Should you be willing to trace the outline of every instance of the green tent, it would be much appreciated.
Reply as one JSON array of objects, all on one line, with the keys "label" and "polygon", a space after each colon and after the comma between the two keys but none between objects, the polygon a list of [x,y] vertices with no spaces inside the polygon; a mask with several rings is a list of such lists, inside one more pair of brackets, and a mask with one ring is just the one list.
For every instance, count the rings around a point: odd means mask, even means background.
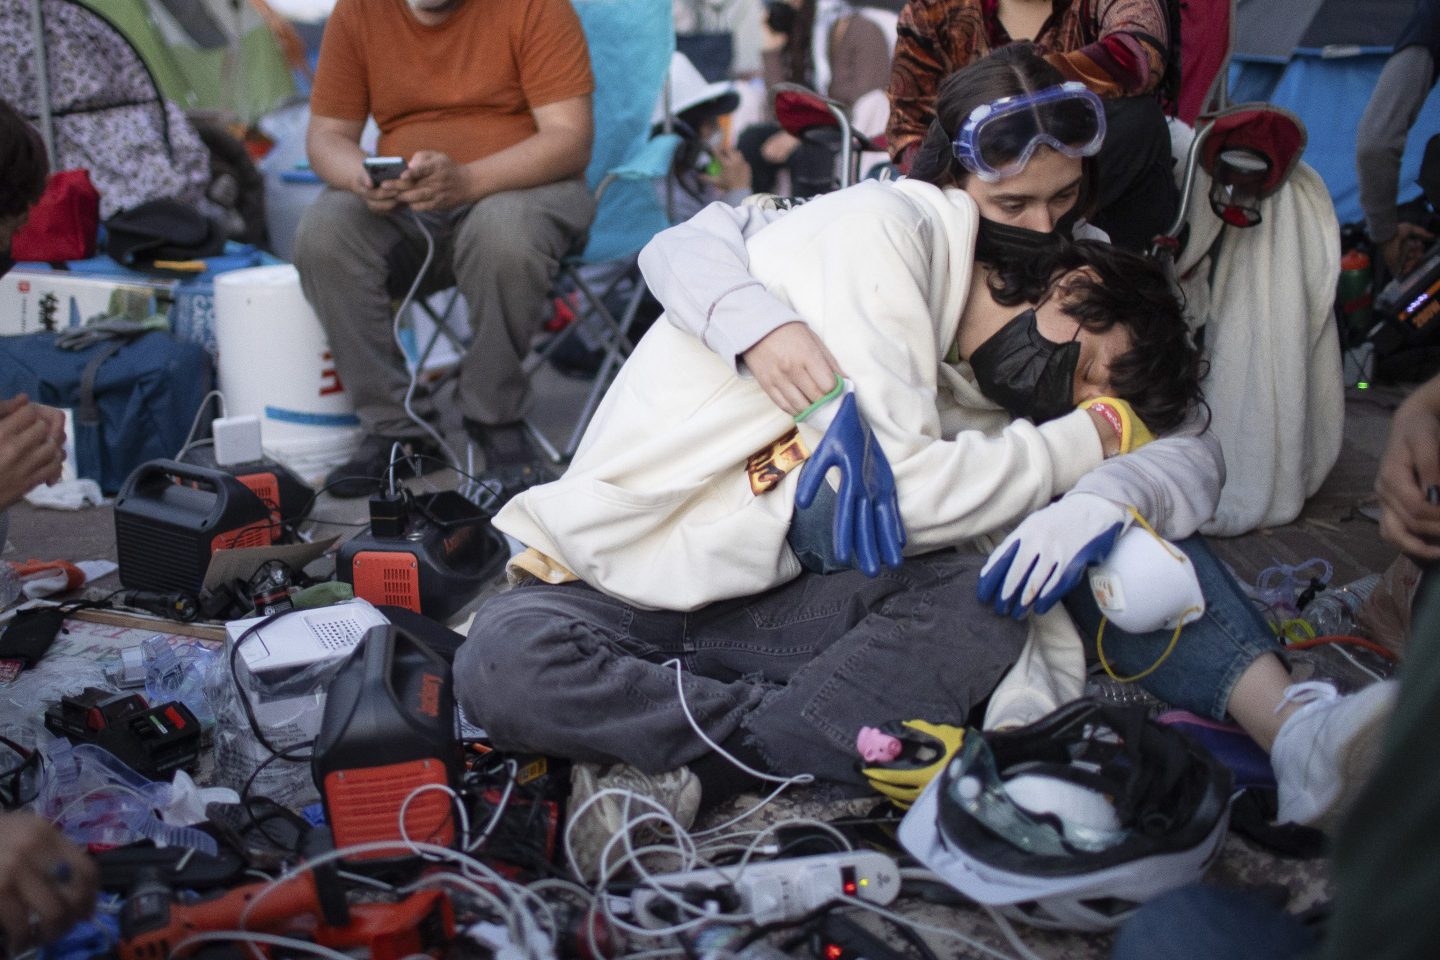
[{"label": "green tent", "polygon": [[235,114],[240,120],[249,124],[296,94],[294,78],[273,35],[249,3],[242,0],[233,6],[225,0],[78,0],[113,23],[135,47],[154,76],[164,96],[186,110],[211,109]]}]

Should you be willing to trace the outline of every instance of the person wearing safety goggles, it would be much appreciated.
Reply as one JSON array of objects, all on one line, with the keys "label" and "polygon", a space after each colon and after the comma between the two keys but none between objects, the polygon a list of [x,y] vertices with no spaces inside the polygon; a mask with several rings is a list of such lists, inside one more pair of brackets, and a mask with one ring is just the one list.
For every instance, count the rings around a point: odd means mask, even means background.
[{"label": "person wearing safety goggles", "polygon": [[[1366,698],[1336,698],[1321,691],[1292,691],[1273,636],[1232,578],[1195,532],[1214,511],[1225,470],[1218,444],[1198,412],[1177,429],[1144,413],[1162,438],[1098,465],[1052,505],[1041,504],[991,553],[977,589],[996,611],[1013,617],[1049,610],[1062,600],[1085,636],[1095,637],[1101,621],[1088,590],[1073,590],[1089,564],[1103,561],[1132,508],[1190,556],[1202,587],[1208,612],[1185,630],[1182,659],[1167,658],[1140,683],[1161,699],[1216,719],[1234,719],[1273,755],[1283,783],[1282,816],[1315,821],[1333,806],[1345,779],[1331,762],[1353,735],[1369,731],[1387,703],[1381,691]],[[1057,72],[1026,47],[1011,46],[949,77],[910,177],[964,193],[979,212],[973,256],[997,302],[1016,304],[1048,300],[1064,232],[1087,233],[1077,214],[1087,210],[1097,141],[1110,134],[1090,95],[1067,89]],[[867,386],[815,328],[815,319],[772,293],[768,266],[754,255],[764,231],[795,213],[712,205],[690,221],[659,234],[642,253],[641,266],[670,323],[688,331],[733,368],[749,372],[778,408],[794,414],[823,397],[837,374],[852,376],[863,405]],[[1127,352],[1112,350],[1119,331],[1071,317],[1048,322],[1042,305],[1035,329],[1016,319],[981,342],[968,342],[958,369],[1010,415],[1043,423],[1063,407],[1035,403],[1042,382],[1053,390],[1055,361],[1066,343],[1079,343],[1083,360],[1071,368],[1069,401],[1082,404],[1116,388],[1114,372]],[[886,230],[857,222],[841,228],[853,240],[858,262],[826,264],[832,282],[842,285],[855,270],[878,290],[907,289],[914,275],[886,275],[879,258],[865,260],[867,244],[881,252],[896,241]],[[1129,636],[1113,629],[1106,634],[1125,677],[1149,668],[1170,641],[1170,635]],[[1297,773],[1302,730],[1338,710],[1339,716],[1315,766]],[[1127,355],[1160,377],[1182,361],[1174,352],[1133,350]],[[1144,269],[1109,292],[1121,301],[1145,288]],[[1161,397],[1133,384],[1124,397],[1143,412]],[[906,529],[929,519],[901,510]],[[1005,343],[1006,363],[987,363]],[[842,194],[805,204],[842,203]],[[1035,718],[1022,710],[1015,723]],[[902,309],[899,291],[890,309]]]},{"label": "person wearing safety goggles", "polygon": [[889,86],[891,110],[886,132],[888,149],[900,170],[909,172],[934,116],[937,90],[947,76],[1017,44],[1026,44],[1053,66],[1063,81],[1079,81],[1099,95],[1114,135],[1107,143],[1099,166],[1103,172],[1092,220],[1118,245],[1141,251],[1170,224],[1179,203],[1162,101],[1173,101],[1178,94],[1179,66],[1175,38],[1178,25],[1170,16],[1180,5],[1172,0],[1115,0],[1105,3],[1054,3],[1050,0],[910,0],[901,12]]},{"label": "person wearing safety goggles", "polygon": [[[456,689],[466,711],[500,745],[636,769],[622,781],[639,790],[642,777],[691,765],[707,802],[753,784],[691,728],[767,776],[807,773],[853,790],[865,788],[852,748],[860,726],[916,709],[963,717],[992,691],[1021,655],[1032,598],[1005,592],[1008,617],[995,617],[976,589],[986,557],[971,544],[993,541],[1057,495],[1078,490],[1106,458],[1187,421],[1199,398],[1199,359],[1163,271],[1137,255],[1094,241],[1058,247],[1045,256],[976,254],[987,235],[981,204],[963,184],[975,178],[955,161],[926,179],[866,183],[816,199],[772,221],[741,246],[756,276],[740,273],[731,294],[758,308],[765,297],[806,321],[846,375],[848,395],[838,397],[834,366],[825,392],[801,405],[776,404],[764,388],[677,324],[655,323],[607,392],[564,478],[522,494],[494,517],[494,526],[527,547],[510,564],[522,586],[484,603],[455,662]],[[1183,535],[1204,519],[1219,490],[1219,463],[1208,438],[1154,441],[1158,454],[1115,472],[1116,500],[1140,504],[1162,532]],[[670,307],[677,289],[708,287],[716,278],[701,263],[667,263],[646,260],[647,281]],[[936,141],[949,146],[976,105],[963,78],[943,91]],[[1092,540],[1113,525],[1112,501],[1088,492],[1076,530]],[[1185,487],[1151,505],[1171,464],[1196,444],[1202,449]],[[1080,189],[1082,160],[1041,145],[1025,169],[1060,156],[1072,207]],[[824,481],[834,463],[845,477],[837,491]],[[1059,611],[1046,629],[1070,629]]]}]

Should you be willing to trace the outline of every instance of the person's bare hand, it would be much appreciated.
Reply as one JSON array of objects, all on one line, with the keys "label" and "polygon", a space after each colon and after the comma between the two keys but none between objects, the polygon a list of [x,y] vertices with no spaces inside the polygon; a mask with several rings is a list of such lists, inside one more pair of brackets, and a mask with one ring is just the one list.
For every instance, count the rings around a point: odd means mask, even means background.
[{"label": "person's bare hand", "polygon": [[1122,436],[1120,432],[1112,421],[1102,413],[1094,409],[1086,409],[1095,426],[1102,445],[1103,456],[1107,458],[1114,456],[1120,452]]},{"label": "person's bare hand", "polygon": [[789,40],[789,34],[776,31],[769,25],[768,17],[762,16],[761,23],[761,52],[776,52],[784,49]]},{"label": "person's bare hand", "polygon": [[752,172],[748,163],[739,150],[731,146],[722,146],[715,151],[715,158],[718,162],[720,173],[716,176],[705,175],[701,178],[705,181],[723,191],[742,190],[750,190],[752,186]]},{"label": "person's bare hand", "polygon": [[834,389],[837,375],[844,376],[837,361],[816,334],[804,322],[792,321],[776,328],[743,353],[742,359],[764,391],[778,406],[793,416]]},{"label": "person's bare hand", "polygon": [[74,924],[93,912],[99,873],[90,857],[47,821],[27,812],[0,813],[0,928],[12,957],[41,944],[51,942],[64,934]]},{"label": "person's bare hand", "polygon": [[1424,253],[1426,244],[1434,239],[1434,234],[1417,224],[1401,222],[1392,238],[1381,245],[1381,254],[1388,269],[1393,276],[1401,276],[1409,272],[1417,266]]},{"label": "person's bare hand", "polygon": [[470,201],[462,167],[447,155],[436,151],[419,151],[411,158],[408,169],[397,181],[400,190],[399,199],[417,211],[442,210],[454,208]]},{"label": "person's bare hand", "polygon": [[4,509],[19,501],[29,490],[42,483],[54,483],[60,479],[64,461],[64,444],[63,413],[52,408],[31,403],[24,394],[0,402],[0,509]]},{"label": "person's bare hand", "polygon": [[400,189],[398,180],[383,181],[378,187],[372,183],[368,172],[361,172],[354,181],[351,189],[365,200],[368,208],[375,213],[388,213],[396,209],[400,204],[399,195]]},{"label": "person's bare hand", "polygon": [[788,162],[800,145],[800,139],[781,129],[765,140],[760,149],[761,156],[768,162],[775,165],[782,165]]},{"label": "person's bare hand", "polygon": [[1426,494],[1433,486],[1440,493],[1440,410],[1434,397],[1440,390],[1426,390],[1437,383],[1433,382],[1419,389],[1396,410],[1377,476],[1375,488],[1382,507],[1380,530],[1382,537],[1408,555],[1421,559],[1440,559],[1440,504],[1428,502]]}]

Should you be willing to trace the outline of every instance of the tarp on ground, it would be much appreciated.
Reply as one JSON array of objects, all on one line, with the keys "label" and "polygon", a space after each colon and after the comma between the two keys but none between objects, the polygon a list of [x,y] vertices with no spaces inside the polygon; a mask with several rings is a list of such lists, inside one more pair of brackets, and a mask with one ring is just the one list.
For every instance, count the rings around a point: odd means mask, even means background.
[{"label": "tarp on ground", "polygon": [[[1330,192],[1340,223],[1362,221],[1355,167],[1356,130],[1382,68],[1414,7],[1413,0],[1237,0],[1234,49],[1229,80],[1231,102],[1267,101],[1295,112],[1308,127],[1309,142],[1303,159],[1319,173]],[[1400,202],[1419,196],[1417,177],[1425,142],[1440,129],[1440,94],[1433,89],[1410,134],[1402,163]]]}]

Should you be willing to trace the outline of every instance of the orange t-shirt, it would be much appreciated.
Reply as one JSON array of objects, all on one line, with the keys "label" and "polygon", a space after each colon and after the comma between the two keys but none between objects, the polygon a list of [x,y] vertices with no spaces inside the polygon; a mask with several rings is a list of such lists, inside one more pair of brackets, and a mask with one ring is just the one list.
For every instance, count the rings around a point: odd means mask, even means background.
[{"label": "orange t-shirt", "polygon": [[578,18],[568,0],[464,0],[443,23],[432,27],[418,23],[403,0],[339,0],[326,24],[311,99],[311,112],[320,117],[360,121],[373,114],[381,132],[378,153],[409,158],[418,150],[438,150],[464,164],[513,146],[537,132],[531,109],[594,92],[586,41]]}]

